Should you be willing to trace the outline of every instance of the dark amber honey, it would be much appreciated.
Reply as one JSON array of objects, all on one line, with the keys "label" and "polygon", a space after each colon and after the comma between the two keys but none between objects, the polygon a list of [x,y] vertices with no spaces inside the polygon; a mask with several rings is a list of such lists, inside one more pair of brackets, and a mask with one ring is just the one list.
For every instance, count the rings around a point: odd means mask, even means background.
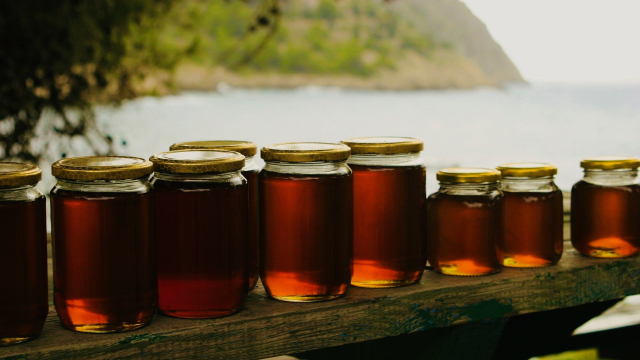
[{"label": "dark amber honey", "polygon": [[242,308],[248,291],[249,279],[247,224],[247,203],[248,189],[246,183],[231,184],[225,183],[173,181],[166,181],[155,179],[153,183],[156,191],[157,212],[158,267],[159,310],[164,314],[185,318],[212,318],[233,314]]},{"label": "dark amber honey", "polygon": [[425,268],[426,260],[426,186],[425,181],[426,171],[423,166],[393,167],[350,165],[353,171],[354,193],[354,271],[351,284],[356,286],[381,288],[410,284],[419,281]]},{"label": "dark amber honey", "polygon": [[18,343],[29,340],[38,336],[42,330],[48,311],[47,251],[45,197],[42,195],[33,201],[0,201],[0,345],[6,345]]},{"label": "dark amber honey", "polygon": [[248,240],[249,268],[249,289],[253,289],[256,285],[258,280],[259,264],[258,266],[259,251],[258,247],[259,241],[259,190],[258,179],[259,169],[242,171],[242,175],[247,179],[249,189],[248,196],[249,206],[248,217]]},{"label": "dark amber honey", "polygon": [[143,326],[151,320],[157,305],[156,251],[155,242],[155,198],[153,193],[111,193],[70,191],[54,188],[51,193],[53,250],[54,254],[54,299],[57,312],[64,326],[70,329],[85,332],[108,332],[132,330]]},{"label": "dark amber honey", "polygon": [[435,193],[429,196],[427,203],[428,223],[428,248],[427,252],[430,265],[437,271],[449,275],[469,276],[490,274],[500,271],[500,265],[498,261],[496,249],[496,241],[499,230],[499,217],[501,194],[497,192],[492,195],[483,196],[469,195],[453,195],[442,193]]},{"label": "dark amber honey", "polygon": [[503,228],[497,242],[498,248],[498,255],[503,265],[511,267],[541,267],[556,264],[562,255],[563,245],[563,212],[562,193],[559,189],[551,192],[516,192],[504,191],[501,215]]},{"label": "dark amber honey", "polygon": [[571,201],[571,238],[573,246],[582,254],[594,257],[611,258],[637,256],[640,250],[640,185],[606,186],[592,184],[581,180],[573,186]]},{"label": "dark amber honey", "polygon": [[261,241],[260,276],[268,294],[276,299],[288,301],[321,301],[340,297],[344,295],[351,280],[352,269],[351,264],[353,237],[352,177],[348,175],[341,176],[321,175],[302,175],[282,174],[263,170],[259,175],[260,193],[260,235]]}]

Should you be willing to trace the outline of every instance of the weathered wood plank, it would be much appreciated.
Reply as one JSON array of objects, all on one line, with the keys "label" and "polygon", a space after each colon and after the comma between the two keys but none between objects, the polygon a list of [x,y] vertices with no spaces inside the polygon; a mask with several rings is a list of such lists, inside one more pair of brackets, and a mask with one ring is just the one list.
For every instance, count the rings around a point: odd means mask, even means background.
[{"label": "weathered wood plank", "polygon": [[607,300],[640,293],[640,262],[637,258],[613,260],[592,259],[580,256],[566,244],[565,254],[558,266],[536,269],[505,269],[502,273],[484,277],[454,277],[439,275],[428,270],[419,285],[393,289],[368,289],[350,288],[347,298],[323,303],[306,304],[286,303],[268,299],[261,286],[250,294],[244,310],[235,315],[224,318],[208,320],[181,320],[158,315],[150,326],[133,332],[107,335],[80,334],[63,329],[52,307],[42,335],[39,339],[23,344],[0,349],[0,358],[33,358],[56,359],[85,358],[136,358],[144,355],[154,358],[192,358],[197,357],[255,359],[328,347],[458,324],[578,305],[591,302]]}]

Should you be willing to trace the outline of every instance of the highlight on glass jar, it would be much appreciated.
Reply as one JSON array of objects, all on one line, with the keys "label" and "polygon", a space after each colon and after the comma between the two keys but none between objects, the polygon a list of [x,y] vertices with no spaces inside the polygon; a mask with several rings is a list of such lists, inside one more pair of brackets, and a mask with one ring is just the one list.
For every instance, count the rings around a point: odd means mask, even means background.
[{"label": "highlight on glass jar", "polygon": [[502,176],[500,187],[504,197],[502,204],[501,217],[501,224],[502,228],[497,239],[498,257],[503,265],[509,267],[542,267],[557,264],[562,255],[563,247],[563,200],[562,191],[554,184],[554,176],[557,172],[557,167],[543,163],[511,163],[497,166]]},{"label": "highlight on glass jar", "polygon": [[341,141],[350,147],[352,154],[346,164],[353,170],[354,224],[353,274],[350,285],[371,288],[383,288],[409,285],[418,282],[422,276],[426,262],[426,167],[420,156],[424,143],[418,139],[401,137],[363,137]]},{"label": "highlight on glass jar", "polygon": [[38,337],[44,325],[48,312],[47,240],[46,223],[46,202],[45,197],[36,186],[41,179],[41,169],[34,165],[12,162],[0,162],[0,346],[21,343]]},{"label": "highlight on glass jar", "polygon": [[259,196],[258,181],[258,175],[260,171],[260,167],[257,163],[254,158],[257,152],[257,147],[255,143],[247,141],[227,140],[213,140],[209,141],[196,141],[176,143],[171,146],[170,150],[202,149],[236,151],[245,157],[245,165],[242,169],[241,173],[246,179],[248,183],[249,193],[249,219],[248,223],[249,255],[249,266],[250,272],[249,291],[257,285],[259,268],[258,263],[259,252],[258,248],[259,240],[259,227],[258,200]]},{"label": "highlight on glass jar", "polygon": [[64,159],[58,161],[52,165],[52,173],[58,181],[51,191],[52,227],[54,278],[54,304],[63,325],[69,329],[81,332],[99,333],[120,332],[138,329],[151,321],[157,305],[156,245],[155,232],[155,197],[148,179],[153,167],[152,163],[142,158],[118,156],[90,156]]},{"label": "highlight on glass jar", "polygon": [[159,311],[166,315],[183,318],[214,318],[233,314],[240,310],[245,302],[249,285],[248,240],[248,188],[247,181],[240,172],[244,165],[244,156],[236,152],[217,150],[179,150],[156,154],[150,159],[154,165],[153,185],[156,195]]},{"label": "highlight on glass jar", "polygon": [[581,165],[584,170],[584,178],[573,186],[571,198],[571,240],[574,247],[583,255],[601,258],[615,258],[637,256],[640,251],[640,186],[637,181],[638,169],[640,165],[640,159],[632,157],[595,157],[582,160]]},{"label": "highlight on glass jar", "polygon": [[259,176],[260,192],[260,276],[268,295],[279,300],[295,302],[309,302],[329,300],[344,296],[351,280],[352,270],[353,224],[353,191],[352,170],[345,164],[350,154],[350,148],[341,144],[313,143],[288,143],[272,145],[262,148],[261,155],[266,164]]},{"label": "highlight on glass jar", "polygon": [[500,230],[499,219],[503,196],[498,187],[500,172],[494,169],[474,168],[447,168],[437,172],[437,178],[440,183],[440,189],[429,196],[427,202],[428,228],[428,247],[427,251],[429,263],[437,272],[448,275],[469,276],[486,275],[496,273],[501,270],[496,251],[496,241]]}]

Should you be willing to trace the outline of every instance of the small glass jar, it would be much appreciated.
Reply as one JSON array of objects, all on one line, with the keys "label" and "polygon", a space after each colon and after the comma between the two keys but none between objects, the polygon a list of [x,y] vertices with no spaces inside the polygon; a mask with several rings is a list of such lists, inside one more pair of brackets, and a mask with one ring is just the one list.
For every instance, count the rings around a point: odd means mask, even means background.
[{"label": "small glass jar", "polygon": [[554,184],[554,176],[557,172],[557,168],[549,164],[537,163],[513,163],[501,165],[497,169],[502,173],[501,188],[504,198],[501,211],[501,223],[502,227],[497,242],[499,260],[505,267],[543,267],[557,264],[562,255],[563,247],[563,200],[562,191]]},{"label": "small glass jar", "polygon": [[418,282],[422,276],[426,262],[426,167],[420,156],[424,143],[418,139],[398,137],[365,137],[349,139],[341,142],[350,147],[352,154],[346,164],[353,170],[354,194],[354,248],[353,263],[354,271],[350,285],[371,288],[383,288],[409,285]]},{"label": "small glass jar", "polygon": [[35,185],[41,180],[41,169],[34,165],[11,162],[0,162],[0,346],[21,343],[38,337],[42,329],[48,313],[47,237],[46,226],[46,198]]},{"label": "small glass jar", "polygon": [[260,196],[260,276],[268,295],[279,300],[295,302],[311,302],[335,299],[345,295],[352,276],[353,218],[353,173],[346,163],[350,153],[349,147],[339,144],[313,143],[289,143],[272,145],[262,148],[261,155],[266,164],[259,176]]},{"label": "small glass jar", "polygon": [[499,272],[501,268],[497,255],[496,244],[499,230],[500,210],[503,196],[498,187],[500,172],[494,169],[474,168],[449,168],[438,171],[437,178],[440,183],[440,190],[430,195],[427,201],[428,211],[428,248],[427,252],[430,265],[438,272],[447,275],[469,276],[486,275]]},{"label": "small glass jar", "polygon": [[257,163],[254,158],[257,152],[257,147],[255,143],[247,141],[227,140],[213,140],[209,141],[196,141],[176,143],[171,146],[169,150],[202,149],[235,151],[245,156],[245,164],[240,173],[247,179],[249,190],[249,211],[248,230],[249,248],[248,252],[249,256],[249,267],[250,271],[249,290],[252,290],[256,286],[258,279],[259,266],[258,262],[259,252],[258,246],[259,242],[259,216],[258,212],[259,204],[258,175],[260,171],[260,167]]},{"label": "small glass jar", "polygon": [[236,152],[217,150],[177,150],[154,155],[150,160],[154,163],[154,174],[152,183],[156,192],[159,310],[166,315],[182,318],[214,318],[232,314],[242,309],[249,288],[248,237],[248,188],[247,181],[240,172],[244,165],[244,156]]},{"label": "small glass jar", "polygon": [[52,173],[58,181],[51,192],[52,227],[54,278],[54,304],[63,325],[69,329],[81,332],[102,333],[129,331],[142,327],[151,321],[157,306],[156,246],[155,229],[155,197],[148,180],[153,168],[152,163],[141,158],[118,156],[87,156],[60,160],[52,165]]},{"label": "small glass jar", "polygon": [[636,158],[618,157],[594,157],[582,161],[581,166],[584,170],[584,178],[573,186],[571,198],[571,240],[574,247],[583,255],[601,258],[616,258],[636,256],[640,253],[640,227],[639,223],[640,215],[640,186],[637,179],[640,160]]}]

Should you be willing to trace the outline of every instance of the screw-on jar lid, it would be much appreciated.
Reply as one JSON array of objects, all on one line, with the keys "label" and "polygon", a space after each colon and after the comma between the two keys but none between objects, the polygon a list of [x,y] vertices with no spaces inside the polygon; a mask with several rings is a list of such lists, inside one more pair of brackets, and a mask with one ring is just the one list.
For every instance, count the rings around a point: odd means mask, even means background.
[{"label": "screw-on jar lid", "polygon": [[283,143],[266,146],[261,149],[261,158],[266,161],[299,162],[334,161],[343,161],[348,159],[351,153],[350,149],[347,145],[328,143],[304,142],[298,142],[296,143]]},{"label": "screw-on jar lid", "polygon": [[37,184],[41,179],[42,170],[37,166],[30,164],[14,162],[0,162],[0,188],[14,187]]},{"label": "screw-on jar lid", "polygon": [[519,177],[523,178],[530,177],[545,177],[552,176],[557,174],[557,169],[555,166],[545,163],[508,163],[498,166],[497,168],[501,173],[503,177]]},{"label": "screw-on jar lid", "polygon": [[241,170],[245,164],[245,158],[241,153],[224,150],[191,149],[187,150],[179,150],[160,153],[155,155],[150,158],[156,172],[175,174],[204,174],[221,173]]},{"label": "screw-on jar lid", "polygon": [[406,137],[390,137],[384,136],[382,137],[367,137],[353,138],[341,141],[344,144],[350,147],[352,154],[393,154],[416,153],[422,151],[424,146],[422,141],[418,139]]},{"label": "screw-on jar lid", "polygon": [[87,156],[62,159],[52,164],[52,175],[60,179],[80,181],[107,180],[117,180],[136,179],[141,177],[150,175],[153,171],[153,164],[145,159],[135,157],[121,156]]},{"label": "screw-on jar lid", "polygon": [[482,168],[463,168],[448,168],[438,171],[437,176],[437,180],[441,182],[452,183],[475,183],[494,182],[500,180],[501,176],[500,172],[494,169]]},{"label": "screw-on jar lid", "polygon": [[585,169],[615,170],[616,169],[637,169],[640,165],[640,159],[633,157],[626,157],[604,156],[599,157],[594,157],[585,159],[581,161],[580,166]]},{"label": "screw-on jar lid", "polygon": [[212,140],[210,141],[198,141],[182,142],[171,145],[170,150],[172,151],[176,150],[197,149],[225,150],[238,152],[246,157],[254,156],[257,152],[257,146],[255,143],[247,141],[227,140]]}]

